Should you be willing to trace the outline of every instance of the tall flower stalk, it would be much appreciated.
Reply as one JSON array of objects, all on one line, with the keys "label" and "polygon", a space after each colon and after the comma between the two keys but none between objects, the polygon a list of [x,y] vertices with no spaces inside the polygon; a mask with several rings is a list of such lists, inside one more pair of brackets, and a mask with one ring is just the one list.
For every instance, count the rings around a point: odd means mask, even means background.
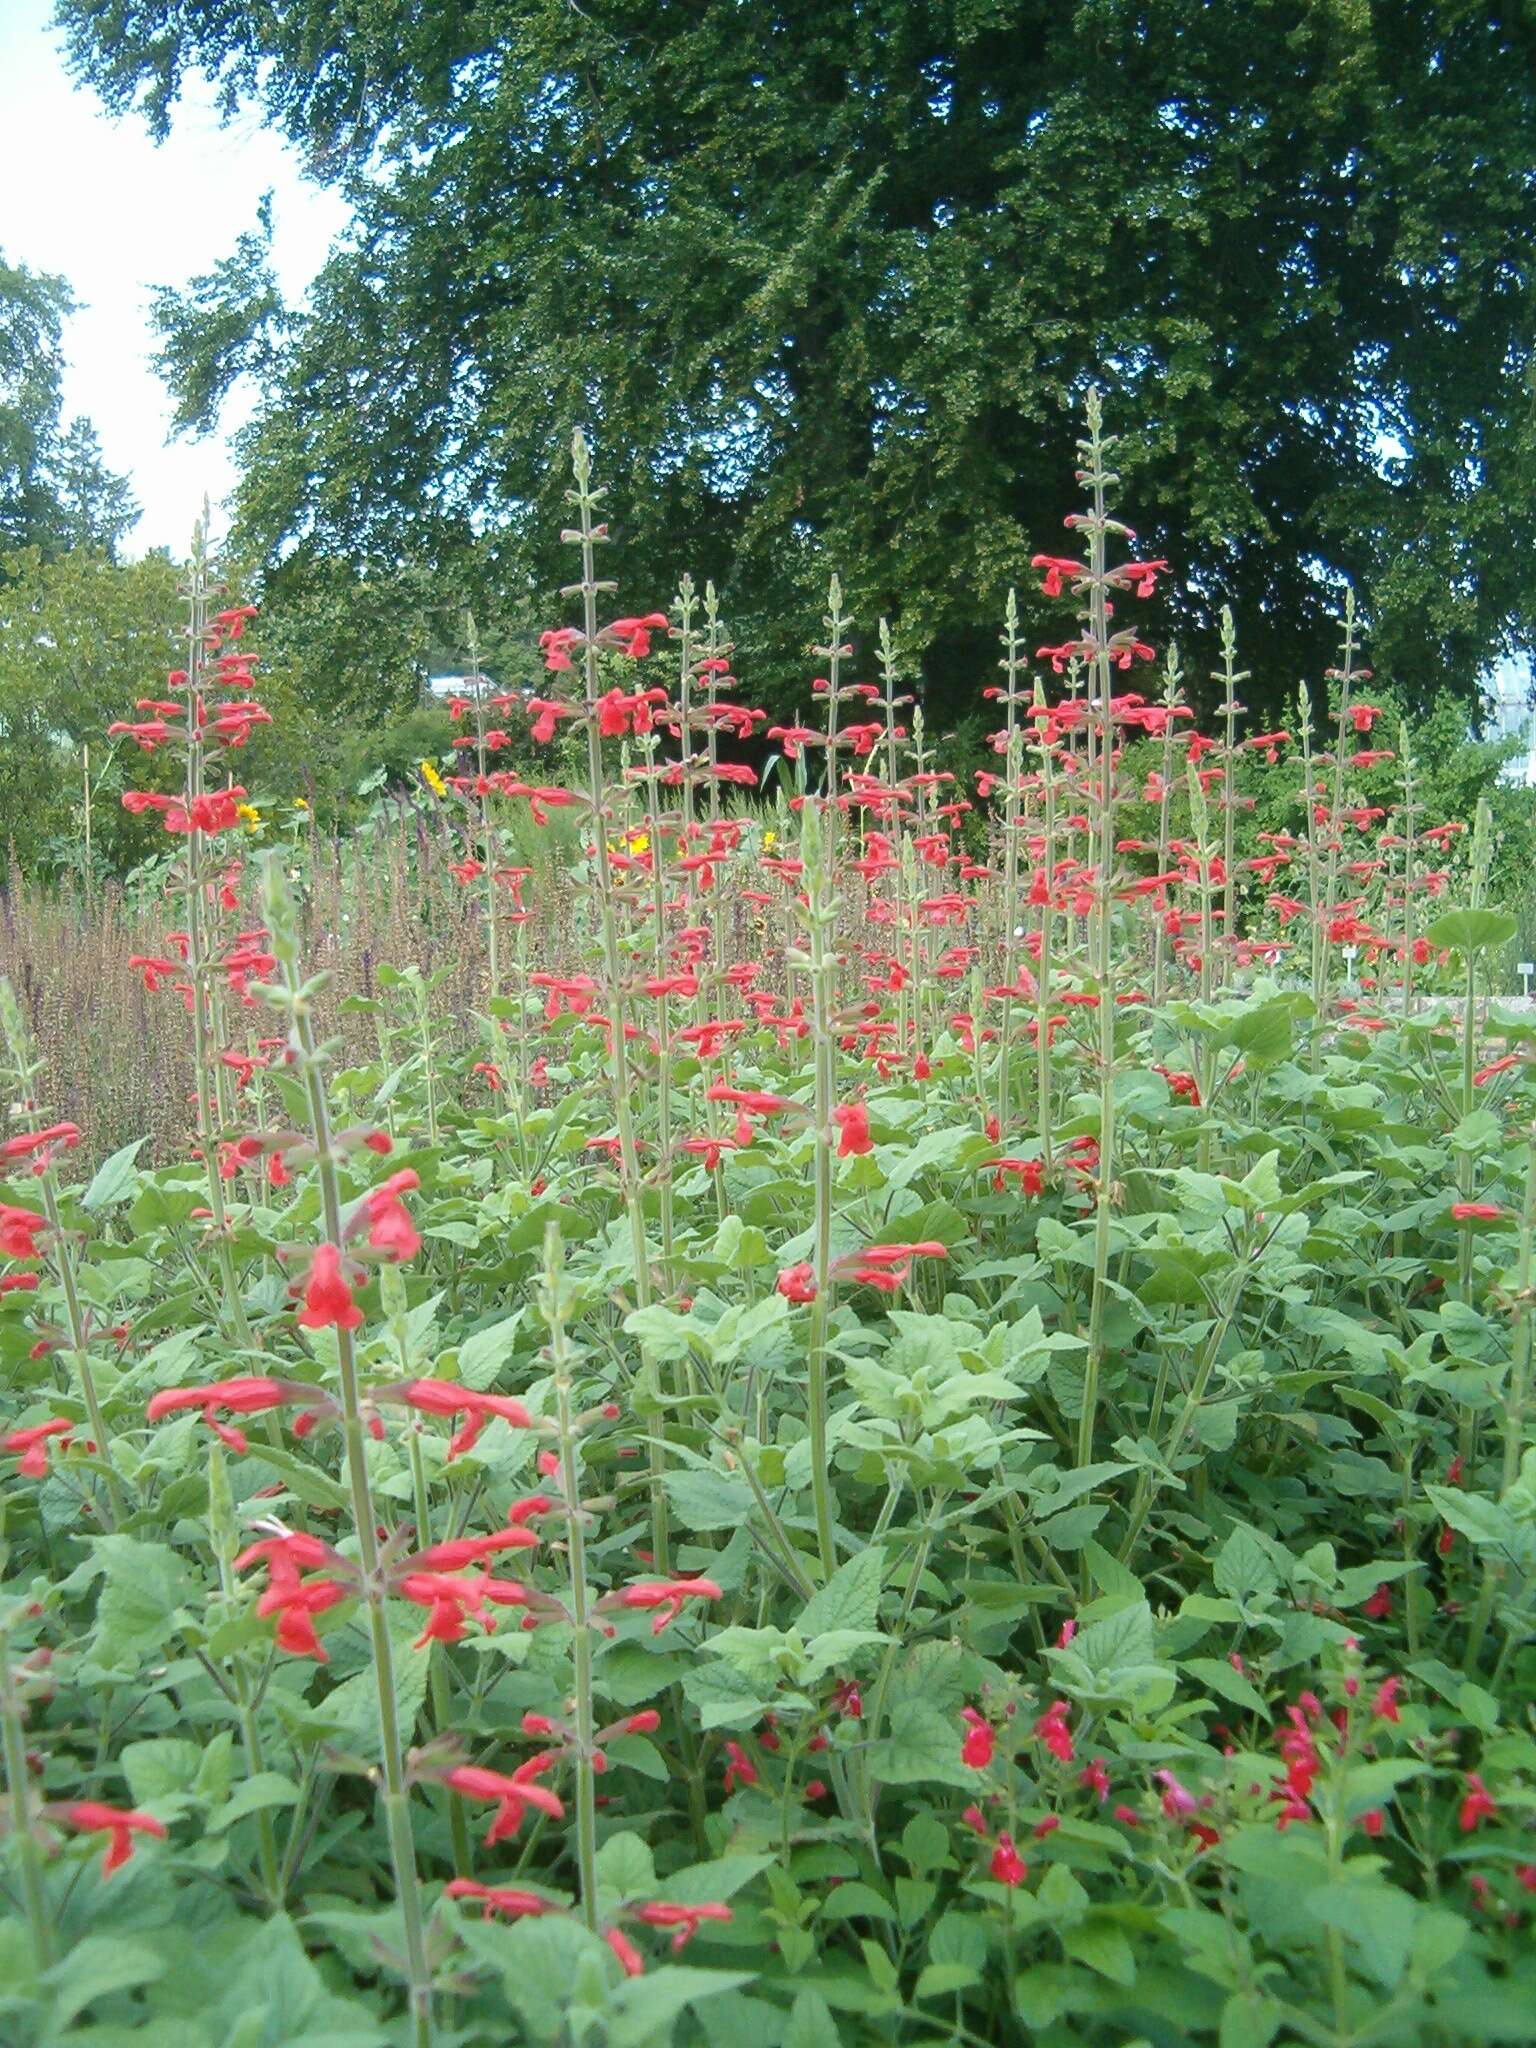
[{"label": "tall flower stalk", "polygon": [[[378,1516],[371,1485],[354,1328],[343,1314],[334,1321],[341,1427],[359,1568],[358,1588],[366,1610],[381,1761],[381,1797],[394,1884],[403,1927],[403,1965],[414,2048],[430,2048],[434,2038],[433,1992],[412,1826],[388,1602],[388,1581],[381,1565]],[[267,991],[268,999],[286,1015],[289,1028],[288,1063],[303,1088],[320,1202],[321,1254],[339,1258],[345,1239],[342,1197],[325,1080],[326,1055],[314,1036],[314,1006],[326,978],[302,978],[294,905],[278,857],[268,855],[264,876],[264,904],[272,951],[278,964],[281,982]]]}]

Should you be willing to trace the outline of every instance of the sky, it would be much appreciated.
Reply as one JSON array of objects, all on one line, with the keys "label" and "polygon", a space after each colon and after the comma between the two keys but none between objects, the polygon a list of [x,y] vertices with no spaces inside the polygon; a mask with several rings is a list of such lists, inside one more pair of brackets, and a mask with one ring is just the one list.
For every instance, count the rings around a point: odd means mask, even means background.
[{"label": "sky", "polygon": [[151,364],[155,342],[147,315],[153,287],[179,285],[231,251],[238,232],[253,225],[261,194],[274,192],[274,265],[285,297],[300,298],[347,217],[340,199],[303,181],[293,153],[252,114],[222,128],[206,88],[194,81],[179,105],[170,139],[156,147],[141,119],[108,117],[93,93],[72,83],[50,22],[54,0],[0,0],[0,256],[66,278],[80,306],[65,328],[64,414],[90,417],[110,468],[128,476],[143,513],[124,550],[132,555],[161,545],[182,556],[205,492],[217,507],[235,482],[226,438],[243,416],[237,396],[227,409],[218,438],[167,443],[172,399]]}]

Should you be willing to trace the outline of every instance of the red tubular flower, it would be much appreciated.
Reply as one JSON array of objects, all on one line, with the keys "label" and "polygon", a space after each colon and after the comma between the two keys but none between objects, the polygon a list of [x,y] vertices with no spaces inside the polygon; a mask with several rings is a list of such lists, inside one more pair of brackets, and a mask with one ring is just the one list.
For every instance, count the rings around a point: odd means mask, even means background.
[{"label": "red tubular flower", "polygon": [[807,1262],[800,1262],[780,1272],[776,1282],[776,1291],[791,1303],[805,1304],[816,1300],[817,1292],[813,1267]]},{"label": "red tubular flower", "polygon": [[17,1475],[35,1479],[46,1478],[49,1468],[49,1439],[58,1438],[61,1450],[68,1443],[74,1424],[66,1418],[55,1417],[41,1423],[12,1430],[0,1443],[0,1448],[19,1455]]},{"label": "red tubular flower", "polygon": [[948,1259],[947,1247],[937,1241],[921,1241],[913,1244],[875,1245],[839,1258],[831,1268],[834,1277],[894,1294],[910,1277],[913,1261],[919,1258]]},{"label": "red tubular flower", "polygon": [[1470,1772],[1465,1779],[1466,1790],[1459,1809],[1458,1824],[1463,1833],[1473,1833],[1484,1820],[1495,1818],[1498,1810],[1479,1775]]},{"label": "red tubular flower", "polygon": [[468,1798],[496,1802],[496,1811],[483,1843],[487,1848],[516,1834],[527,1808],[532,1807],[557,1821],[564,1818],[565,1809],[557,1794],[534,1781],[557,1761],[551,1752],[541,1752],[525,1760],[510,1776],[476,1765],[453,1766],[441,1775],[444,1785]]},{"label": "red tubular flower", "polygon": [[675,1619],[688,1599],[716,1600],[723,1597],[721,1588],[711,1579],[700,1577],[687,1577],[666,1581],[640,1581],[605,1596],[597,1603],[597,1613],[614,1609],[654,1611],[652,1633],[657,1636]]},{"label": "red tubular flower", "polygon": [[511,1919],[536,1916],[561,1909],[534,1892],[512,1887],[488,1885],[467,1878],[454,1878],[444,1888],[445,1897],[479,1900],[482,1905],[482,1919],[489,1920],[495,1913]]},{"label": "red tubular flower", "polygon": [[36,1132],[18,1134],[0,1143],[0,1165],[34,1156],[34,1172],[45,1170],[56,1150],[76,1149],[80,1141],[80,1131],[74,1123],[61,1122]]},{"label": "red tubular flower", "polygon": [[484,1613],[487,1606],[526,1606],[529,1590],[517,1582],[499,1579],[488,1574],[470,1575],[434,1571],[407,1572],[397,1583],[404,1598],[429,1609],[429,1619],[414,1647],[421,1647],[430,1641],[456,1642],[464,1638],[466,1613],[473,1613],[490,1633],[495,1623]]},{"label": "red tubular flower", "polygon": [[464,1569],[506,1549],[537,1547],[539,1539],[534,1532],[521,1526],[508,1526],[485,1535],[448,1540],[429,1547],[410,1561],[413,1571],[451,1572]]},{"label": "red tubular flower", "polygon": [[369,1246],[384,1253],[397,1262],[412,1258],[420,1248],[421,1239],[400,1199],[401,1195],[419,1187],[419,1178],[413,1169],[403,1167],[364,1197],[361,1209],[367,1221]]},{"label": "red tubular flower", "polygon": [[102,1876],[109,1877],[132,1857],[134,1848],[132,1837],[136,1832],[164,1840],[168,1834],[165,1824],[148,1814],[132,1809],[119,1809],[100,1802],[87,1800],[68,1803],[57,1809],[49,1808],[50,1814],[78,1832],[107,1832],[109,1841],[102,1865]]},{"label": "red tubular flower", "polygon": [[724,1745],[728,1761],[723,1777],[723,1789],[728,1796],[737,1785],[749,1787],[758,1783],[758,1771],[739,1743],[728,1739]]},{"label": "red tubular flower", "polygon": [[837,1154],[839,1158],[868,1154],[874,1150],[874,1144],[870,1131],[867,1107],[862,1102],[834,1107],[832,1114],[840,1133]]},{"label": "red tubular flower", "polygon": [[990,1723],[973,1708],[964,1707],[961,1715],[967,1724],[968,1731],[962,1744],[961,1761],[970,1768],[980,1770],[987,1768],[992,1761],[995,1749],[995,1732]]},{"label": "red tubular flower", "polygon": [[1498,1204],[1474,1201],[1470,1202],[1462,1201],[1451,1206],[1451,1217],[1458,1221],[1495,1220],[1502,1216],[1503,1211]]},{"label": "red tubular flower", "polygon": [[1017,1179],[1020,1195],[1031,1198],[1039,1198],[1044,1192],[1044,1162],[1014,1157],[1001,1157],[982,1163],[983,1167],[993,1170],[993,1192],[1004,1192],[1007,1177],[1012,1176]]},{"label": "red tubular flower", "polygon": [[632,1908],[634,1918],[649,1926],[675,1930],[670,1945],[672,1952],[680,1952],[705,1923],[730,1923],[733,1918],[732,1909],[721,1903],[690,1905],[655,1900]]},{"label": "red tubular flower", "polygon": [[524,1404],[514,1398],[482,1393],[445,1380],[422,1378],[395,1387],[376,1390],[374,1398],[398,1398],[417,1411],[454,1417],[464,1413],[466,1422],[450,1441],[448,1454],[450,1461],[472,1447],[488,1420],[498,1416],[513,1427],[532,1427],[532,1417]]},{"label": "red tubular flower", "polygon": [[1106,1767],[1102,1759],[1094,1759],[1079,1774],[1077,1783],[1082,1787],[1093,1791],[1101,1804],[1107,1800],[1110,1788],[1110,1783]]},{"label": "red tubular flower", "polygon": [[39,1284],[39,1276],[34,1272],[19,1272],[0,1277],[0,1296],[13,1292],[26,1292],[35,1291]]},{"label": "red tubular flower", "polygon": [[344,1272],[341,1251],[335,1244],[323,1243],[317,1249],[312,1259],[304,1289],[304,1306],[296,1318],[301,1327],[317,1329],[325,1328],[354,1329],[364,1321],[363,1312],[356,1304]]},{"label": "red tubular flower", "polygon": [[1075,1757],[1073,1740],[1067,1724],[1071,1706],[1064,1700],[1056,1700],[1034,1722],[1033,1733],[1060,1762],[1071,1763]]},{"label": "red tubular flower", "polygon": [[48,1228],[46,1215],[0,1203],[0,1254],[17,1259],[34,1259],[41,1256],[36,1241],[38,1235]]},{"label": "red tubular flower", "polygon": [[633,1978],[643,1974],[645,1960],[619,1927],[611,1927],[604,1933],[604,1940],[618,1961],[625,1976]]},{"label": "red tubular flower", "polygon": [[1011,1835],[1005,1832],[1000,1834],[989,1867],[992,1878],[1010,1887],[1021,1885],[1027,1876],[1027,1866],[1017,1852]]},{"label": "red tubular flower", "polygon": [[1403,1681],[1396,1675],[1387,1677],[1376,1690],[1371,1703],[1372,1716],[1394,1723],[1401,1721],[1397,1698]]},{"label": "red tubular flower", "polygon": [[153,1396],[146,1408],[146,1420],[153,1424],[178,1411],[199,1410],[205,1423],[236,1455],[243,1455],[249,1446],[243,1432],[216,1419],[218,1409],[237,1414],[257,1414],[289,1405],[317,1406],[324,1412],[334,1412],[322,1391],[303,1383],[256,1376],[213,1382],[206,1386],[165,1389]]}]

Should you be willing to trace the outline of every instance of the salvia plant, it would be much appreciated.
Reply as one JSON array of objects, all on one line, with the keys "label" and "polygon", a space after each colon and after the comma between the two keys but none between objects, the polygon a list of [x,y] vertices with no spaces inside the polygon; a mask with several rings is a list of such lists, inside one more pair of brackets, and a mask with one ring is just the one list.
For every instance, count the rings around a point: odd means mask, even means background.
[{"label": "salvia plant", "polygon": [[[588,446],[573,442],[566,615],[543,632],[544,693],[497,692],[470,652],[451,773],[424,764],[483,943],[485,1003],[473,1046],[442,1031],[435,974],[381,962],[370,1011],[378,1057],[343,1067],[283,851],[245,871],[238,755],[264,710],[249,606],[228,606],[201,530],[188,569],[186,662],[115,727],[169,785],[128,795],[171,835],[165,945],[135,965],[191,1039],[186,1158],[145,1171],[133,1145],[94,1166],[6,989],[0,1207],[4,1486],[0,1566],[0,2004],[5,2042],[212,2048],[901,2044],[1447,2044],[1536,2038],[1536,1460],[1531,1379],[1536,1228],[1536,1028],[1486,1001],[1487,963],[1513,927],[1487,900],[1488,821],[1427,817],[1406,739],[1385,745],[1351,599],[1337,668],[1300,693],[1290,729],[1246,732],[1239,648],[1224,621],[1211,730],[1200,729],[1179,655],[1142,639],[1135,610],[1167,573],[1116,512],[1113,444],[1090,397],[1067,553],[1035,556],[1062,635],[1032,650],[1006,604],[988,768],[958,781],[886,621],[862,638],[833,580],[799,714],[778,726],[744,701],[719,596],[683,577],[667,609],[621,615]],[[536,943],[553,910],[513,850],[554,817],[574,821],[581,852],[556,884],[575,950]],[[1249,857],[1240,816],[1255,768],[1284,779],[1293,821]],[[1366,803],[1357,778],[1397,756],[1400,802]]]}]

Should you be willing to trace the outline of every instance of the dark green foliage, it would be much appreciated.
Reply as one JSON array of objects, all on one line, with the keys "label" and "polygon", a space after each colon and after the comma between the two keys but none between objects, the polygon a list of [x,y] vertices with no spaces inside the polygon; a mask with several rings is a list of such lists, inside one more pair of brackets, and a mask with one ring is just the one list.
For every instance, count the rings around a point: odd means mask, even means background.
[{"label": "dark green foliage", "polygon": [[63,322],[74,304],[64,279],[7,264],[0,254],[0,553],[35,546],[51,554],[71,546],[95,547],[112,554],[139,514],[127,482],[106,469],[93,427],[83,417],[64,423],[61,396]]},{"label": "dark green foliage", "polygon": [[[1536,31],[1526,9],[1404,0],[1367,6],[1117,0],[1067,7],[999,0],[740,6],[725,0],[595,0],[582,8],[509,0],[296,0],[257,8],[62,0],[76,67],[119,109],[138,103],[162,126],[184,75],[203,67],[223,79],[230,108],[256,100],[355,201],[358,219],[302,315],[281,306],[257,229],[212,273],[161,301],[166,360],[188,420],[206,420],[233,376],[253,371],[264,397],[245,442],[244,532],[264,555],[302,536],[302,561],[426,562],[446,571],[457,603],[512,589],[547,606],[556,582],[553,455],[574,420],[602,444],[637,593],[664,605],[679,562],[720,583],[757,691],[783,705],[807,672],[802,628],[829,565],[842,568],[856,616],[887,612],[940,720],[989,667],[1000,597],[1069,505],[1070,408],[1089,376],[1105,383],[1146,545],[1199,580],[1173,589],[1152,636],[1176,626],[1200,670],[1220,602],[1234,605],[1256,705],[1275,704],[1331,656],[1327,583],[1352,577],[1369,612],[1377,669],[1417,699],[1446,684],[1468,695],[1493,648],[1533,625],[1525,561],[1536,524],[1527,271],[1536,135]],[[1040,605],[1030,624],[1055,639],[1056,613]]]}]

